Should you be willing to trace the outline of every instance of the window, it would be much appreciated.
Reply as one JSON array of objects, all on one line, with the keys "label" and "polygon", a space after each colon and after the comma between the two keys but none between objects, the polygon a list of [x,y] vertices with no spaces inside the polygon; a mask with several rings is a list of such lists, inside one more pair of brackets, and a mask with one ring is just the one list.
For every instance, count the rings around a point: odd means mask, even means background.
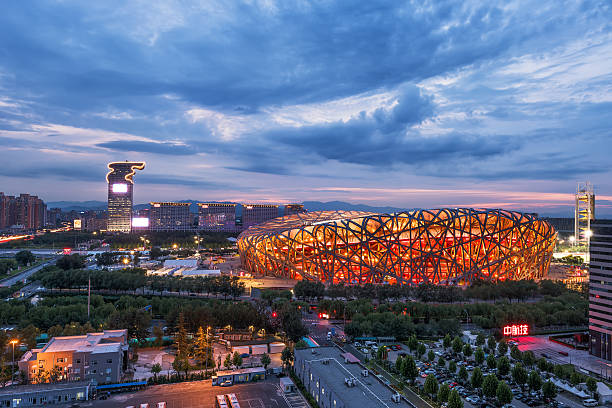
[{"label": "window", "polygon": [[80,364],[81,363],[81,359],[79,358],[76,359],[76,364]]},{"label": "window", "polygon": [[111,377],[109,376],[106,377],[106,382],[110,382],[111,381]]},{"label": "window", "polygon": [[97,372],[96,368],[95,370],[94,368],[92,371],[93,374],[96,374]]},{"label": "window", "polygon": [[39,363],[39,367],[43,367],[44,363],[45,365],[45,360],[39,360],[38,363]]},{"label": "window", "polygon": [[66,362],[66,358],[57,358],[57,363],[62,363]]},{"label": "window", "polygon": [[107,368],[106,370],[106,374],[110,374],[112,371],[112,369],[111,368]]},{"label": "window", "polygon": [[97,365],[97,360],[92,360],[92,364],[95,365]]},{"label": "window", "polygon": [[105,361],[109,364],[112,364],[112,359],[107,359],[107,361]]}]

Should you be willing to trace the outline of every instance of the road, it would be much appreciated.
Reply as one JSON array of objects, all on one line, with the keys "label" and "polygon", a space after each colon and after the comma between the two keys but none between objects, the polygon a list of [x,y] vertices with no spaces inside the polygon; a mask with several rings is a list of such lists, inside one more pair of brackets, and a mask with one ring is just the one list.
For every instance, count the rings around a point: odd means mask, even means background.
[{"label": "road", "polygon": [[278,384],[278,379],[272,377],[271,379],[254,383],[239,384],[228,387],[212,387],[210,380],[151,386],[142,391],[112,395],[108,400],[99,400],[79,403],[80,407],[109,408],[124,408],[130,406],[138,407],[143,403],[148,403],[150,408],[156,408],[158,402],[166,402],[166,408],[213,408],[216,394],[235,393],[242,408],[292,408],[283,395]]},{"label": "road", "polygon": [[0,281],[0,287],[6,287],[11,286],[18,282],[28,278],[32,275],[40,270],[46,266],[50,265],[56,262],[57,258],[48,261],[38,266],[24,271],[13,276]]}]

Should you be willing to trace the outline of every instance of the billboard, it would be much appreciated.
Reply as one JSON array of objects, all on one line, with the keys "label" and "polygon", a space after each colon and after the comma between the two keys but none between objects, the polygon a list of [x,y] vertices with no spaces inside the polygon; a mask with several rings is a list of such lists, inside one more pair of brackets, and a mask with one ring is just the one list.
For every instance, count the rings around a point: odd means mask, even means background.
[{"label": "billboard", "polygon": [[82,220],[80,219],[74,219],[73,224],[73,228],[76,230],[80,230],[82,227]]},{"label": "billboard", "polygon": [[124,183],[114,183],[116,184],[112,184],[112,192],[115,193],[127,193],[128,191],[128,185]]},{"label": "billboard", "polygon": [[506,336],[527,336],[529,333],[529,328],[527,324],[514,324],[512,325],[507,325],[503,327],[503,335]]},{"label": "billboard", "polygon": [[132,218],[132,227],[143,228],[148,228],[149,226],[149,218],[143,217],[136,217]]}]

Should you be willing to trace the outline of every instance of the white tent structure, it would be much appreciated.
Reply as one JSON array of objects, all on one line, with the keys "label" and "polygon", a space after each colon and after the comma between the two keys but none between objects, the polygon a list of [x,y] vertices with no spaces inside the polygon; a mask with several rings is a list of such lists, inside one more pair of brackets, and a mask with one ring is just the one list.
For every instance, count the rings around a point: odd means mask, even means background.
[{"label": "white tent structure", "polygon": [[580,398],[588,398],[591,396],[590,395],[583,391],[578,389],[563,381],[556,379],[551,379],[551,380],[558,388],[571,393],[575,395]]}]

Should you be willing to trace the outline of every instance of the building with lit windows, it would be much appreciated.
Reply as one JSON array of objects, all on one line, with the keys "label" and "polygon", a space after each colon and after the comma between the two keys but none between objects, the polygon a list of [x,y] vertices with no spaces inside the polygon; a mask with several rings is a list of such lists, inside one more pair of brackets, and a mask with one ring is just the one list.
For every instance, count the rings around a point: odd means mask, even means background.
[{"label": "building with lit windows", "polygon": [[302,213],[307,211],[304,209],[304,205],[300,204],[287,204],[283,206],[283,216],[285,216]]},{"label": "building with lit windows", "polygon": [[187,231],[194,228],[191,217],[190,210],[190,203],[170,202],[150,202],[149,221],[149,229],[153,231]]},{"label": "building with lit windows", "polygon": [[109,172],[106,177],[108,185],[108,215],[107,230],[117,232],[131,232],[133,200],[133,188],[134,184],[133,177],[136,170],[142,170],[146,167],[144,162],[127,162],[112,162],[108,164]]},{"label": "building with lit windows", "polygon": [[595,356],[607,360],[612,360],[612,220],[592,220],[590,226],[592,233],[590,239],[589,297],[589,319],[590,345],[590,353]]},{"label": "building with lit windows", "polygon": [[242,226],[244,230],[250,227],[264,222],[279,217],[279,206],[271,204],[242,204]]},{"label": "building with lit windows", "polygon": [[19,369],[27,375],[28,382],[37,382],[38,378],[46,376],[53,372],[57,373],[58,381],[81,381],[86,380],[100,383],[119,382],[127,365],[128,341],[127,330],[107,330],[97,333],[89,333],[85,335],[56,337],[52,338],[46,345],[39,349],[33,349],[26,352],[18,362]]},{"label": "building with lit windows", "polygon": [[27,194],[20,194],[18,197],[5,195],[0,191],[0,230],[7,229],[16,229],[32,231],[42,229],[46,224],[47,207],[41,198]]},{"label": "building with lit windows", "polygon": [[357,284],[372,283],[405,284],[469,284],[476,280],[498,281],[542,278],[547,274],[556,240],[556,232],[550,224],[531,214],[502,210],[462,208],[418,210],[389,214],[381,214],[353,211],[325,211],[296,214],[272,220],[252,227],[238,236],[238,247],[243,267],[255,276],[268,275],[333,283]]},{"label": "building with lit windows", "polygon": [[236,225],[236,210],[237,205],[234,203],[198,203],[198,225],[201,230],[211,232],[237,232],[241,227]]}]

